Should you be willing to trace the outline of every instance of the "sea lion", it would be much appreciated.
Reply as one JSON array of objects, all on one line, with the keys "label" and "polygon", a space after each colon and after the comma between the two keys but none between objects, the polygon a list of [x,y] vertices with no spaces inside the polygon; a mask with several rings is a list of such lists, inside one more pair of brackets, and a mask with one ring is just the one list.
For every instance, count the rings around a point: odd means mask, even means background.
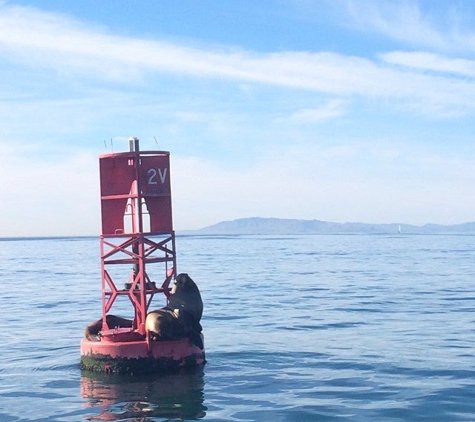
[{"label": "sea lion", "polygon": [[189,337],[192,343],[203,349],[203,342],[201,336],[202,328],[200,322],[203,311],[203,304],[198,287],[188,274],[182,273],[177,276],[169,298],[168,306],[152,311],[147,315],[146,322],[146,330],[150,333],[152,340],[173,340],[185,337]]},{"label": "sea lion", "polygon": [[169,297],[168,308],[173,309],[178,309],[181,311],[185,311],[193,315],[198,323],[201,319],[203,311],[203,304],[200,292],[196,284],[187,273],[182,273],[177,276]]},{"label": "sea lion", "polygon": [[[102,329],[103,322],[102,318],[88,325],[85,330],[85,336],[87,340],[94,341],[100,341],[100,332]],[[120,317],[113,315],[106,315],[106,321],[109,328],[121,327],[128,328],[133,327],[133,320],[128,319]]]},{"label": "sea lion", "polygon": [[203,349],[203,342],[200,334],[202,330],[201,325],[191,313],[177,309],[171,309],[166,307],[152,311],[147,315],[145,325],[146,331],[150,333],[151,340],[158,341],[177,340],[185,337],[189,337],[192,343]]}]

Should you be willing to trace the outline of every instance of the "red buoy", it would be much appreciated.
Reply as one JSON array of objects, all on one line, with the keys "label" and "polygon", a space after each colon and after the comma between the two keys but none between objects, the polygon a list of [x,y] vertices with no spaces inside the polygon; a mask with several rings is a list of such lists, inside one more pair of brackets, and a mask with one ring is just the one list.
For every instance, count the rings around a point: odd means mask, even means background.
[{"label": "red buoy", "polygon": [[[172,216],[169,151],[140,151],[138,138],[130,138],[130,152],[106,154],[99,156],[102,228],[100,239],[102,294],[102,318],[86,327],[86,338],[81,340],[81,368],[109,372],[134,373],[171,371],[187,366],[195,366],[205,363],[205,356],[202,333],[200,332],[201,341],[194,342],[186,335],[171,339],[165,338],[154,342],[146,328],[146,320],[152,300],[156,294],[162,294],[167,305],[171,290],[170,284],[177,274],[176,252]],[[128,299],[133,309],[133,314],[129,319],[114,315],[110,311],[120,298]]]}]

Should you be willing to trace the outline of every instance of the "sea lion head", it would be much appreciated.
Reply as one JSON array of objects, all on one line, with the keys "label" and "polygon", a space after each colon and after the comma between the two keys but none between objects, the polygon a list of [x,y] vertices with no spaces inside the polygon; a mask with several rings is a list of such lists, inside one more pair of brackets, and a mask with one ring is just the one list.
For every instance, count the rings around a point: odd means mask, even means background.
[{"label": "sea lion head", "polygon": [[203,304],[200,292],[196,284],[187,273],[181,273],[176,278],[169,299],[168,307],[172,309],[178,309],[182,311],[185,311],[193,315],[199,323],[202,316],[203,310]]}]

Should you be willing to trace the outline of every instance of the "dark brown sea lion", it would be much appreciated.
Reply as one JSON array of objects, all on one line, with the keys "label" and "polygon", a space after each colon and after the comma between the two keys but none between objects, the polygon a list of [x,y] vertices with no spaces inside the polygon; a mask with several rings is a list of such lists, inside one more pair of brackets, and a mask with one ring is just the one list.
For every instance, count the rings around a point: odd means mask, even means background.
[{"label": "dark brown sea lion", "polygon": [[[102,318],[90,324],[86,327],[85,334],[86,339],[93,341],[100,341],[100,332],[102,329],[103,322]],[[133,320],[128,319],[120,317],[113,315],[106,315],[106,321],[109,328],[121,327],[125,328],[129,328],[133,326]]]},{"label": "dark brown sea lion", "polygon": [[203,311],[203,304],[200,292],[196,284],[187,273],[182,273],[177,276],[169,298],[168,308],[174,309],[178,309],[181,311],[185,311],[193,315],[198,323],[201,319]]},{"label": "dark brown sea lion", "polygon": [[192,343],[203,349],[203,343],[201,335],[202,328],[200,322],[203,311],[203,304],[199,290],[197,286],[188,274],[182,273],[177,276],[169,298],[168,306],[151,312],[147,315],[146,322],[146,330],[150,333],[152,340],[173,340],[185,337],[189,337]]}]

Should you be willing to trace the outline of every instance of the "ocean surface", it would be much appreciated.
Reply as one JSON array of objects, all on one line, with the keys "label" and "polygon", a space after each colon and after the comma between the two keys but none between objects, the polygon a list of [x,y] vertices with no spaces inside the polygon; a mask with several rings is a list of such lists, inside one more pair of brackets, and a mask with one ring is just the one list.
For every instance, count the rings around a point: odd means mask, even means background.
[{"label": "ocean surface", "polygon": [[[201,419],[207,421],[379,421],[475,421],[475,236],[458,235],[394,235],[220,236],[177,236],[178,272],[188,272],[200,288],[205,306],[203,319],[207,364],[193,372],[173,375],[133,377],[84,373],[79,368],[79,344],[86,325],[100,317],[99,238],[0,239],[0,306],[2,329],[0,345],[0,421],[176,421]],[[157,298],[153,305],[164,306]]]}]

